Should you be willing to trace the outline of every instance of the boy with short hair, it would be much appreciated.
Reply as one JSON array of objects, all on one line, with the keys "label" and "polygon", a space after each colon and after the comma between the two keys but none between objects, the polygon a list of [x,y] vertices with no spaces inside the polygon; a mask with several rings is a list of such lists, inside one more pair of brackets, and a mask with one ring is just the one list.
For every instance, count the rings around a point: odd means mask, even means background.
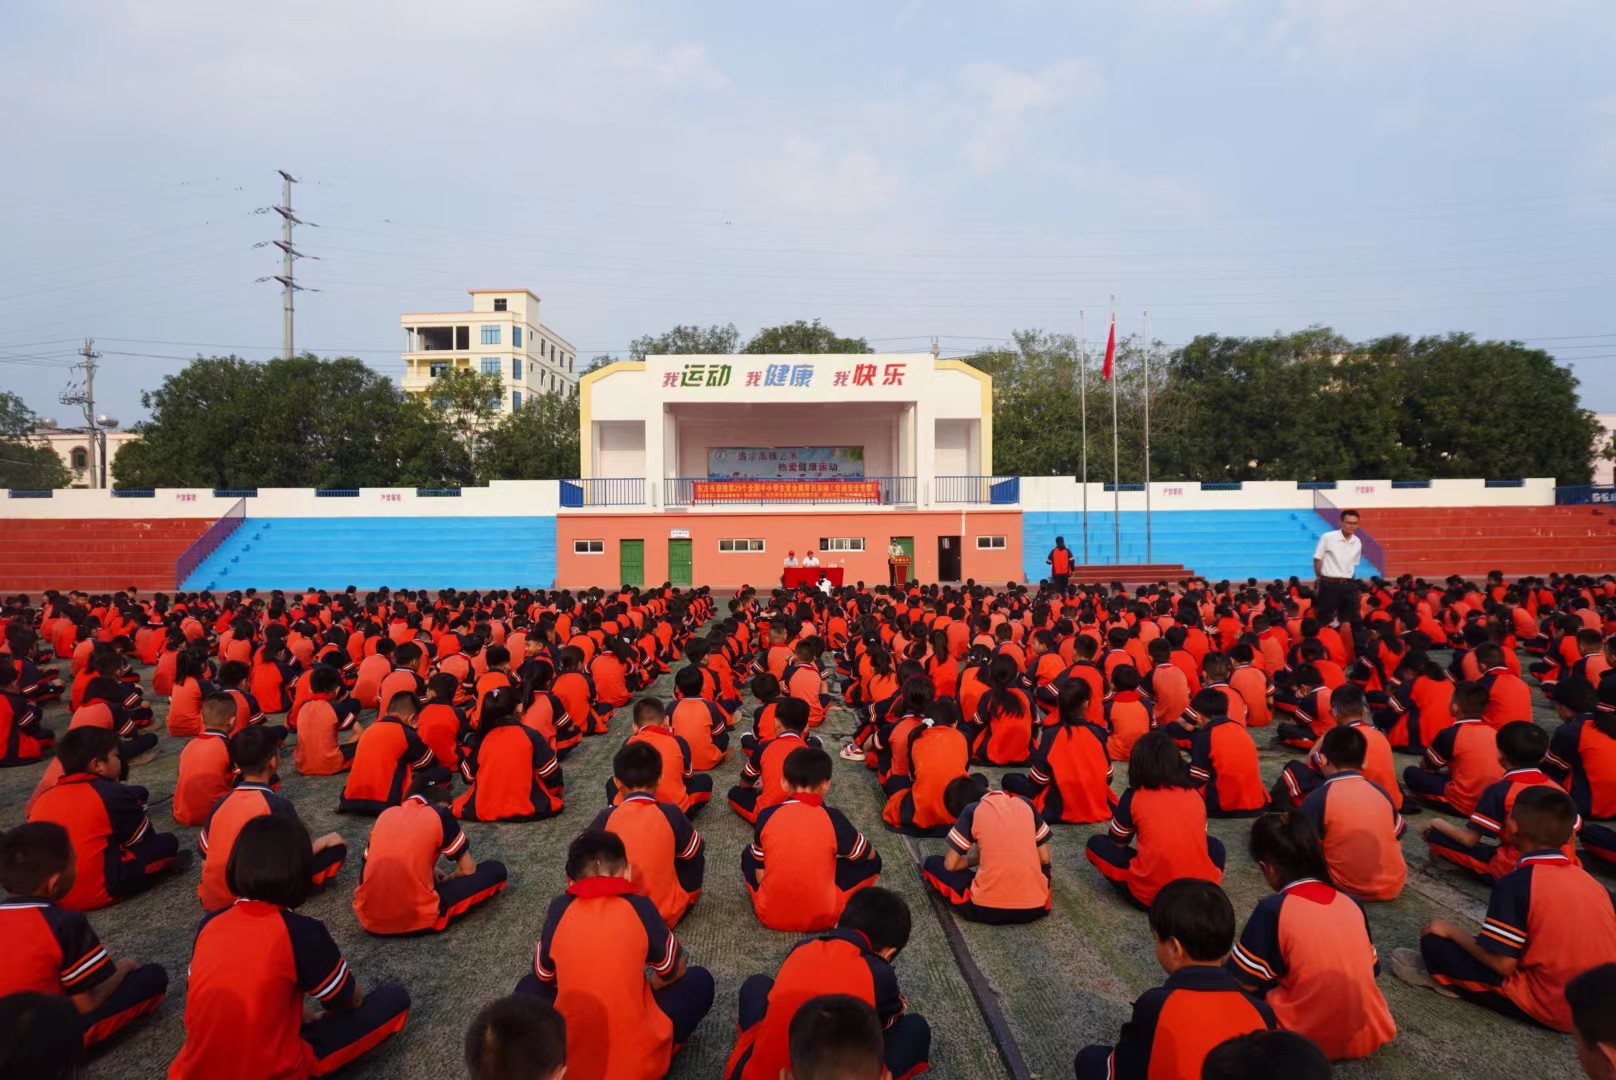
[{"label": "boy with short hair", "polygon": [[1144,688],[1154,701],[1153,718],[1156,727],[1177,722],[1190,705],[1192,693],[1189,681],[1182,669],[1171,661],[1172,647],[1165,638],[1157,637],[1149,642],[1147,648],[1153,669],[1144,677]]},{"label": "boy with short hair", "polygon": [[1400,844],[1407,825],[1390,795],[1362,774],[1366,740],[1362,730],[1354,726],[1338,726],[1327,732],[1318,747],[1323,783],[1304,799],[1298,812],[1310,820],[1322,842],[1325,860],[1335,885],[1359,901],[1388,901],[1397,898],[1406,882],[1407,868]]},{"label": "boy with short hair", "polygon": [[967,920],[994,925],[1029,923],[1047,915],[1051,905],[1050,872],[1050,829],[1028,800],[1005,791],[990,791],[975,778],[968,776],[954,779],[945,790],[945,805],[957,819],[947,838],[949,849],[945,855],[926,857],[922,867],[923,880],[952,905],[956,913]]},{"label": "boy with short hair", "polygon": [[1587,970],[1570,981],[1566,989],[1567,1002],[1571,1010],[1578,1057],[1584,1072],[1591,1080],[1616,1080],[1616,964],[1604,964]]},{"label": "boy with short hair", "polygon": [[750,755],[758,742],[772,738],[776,735],[774,718],[778,702],[781,698],[781,689],[778,679],[764,671],[751,679],[750,690],[758,704],[752,713],[752,730],[741,735],[741,748]]},{"label": "boy with short hair", "polygon": [[755,741],[742,772],[739,785],[729,790],[728,801],[732,809],[750,823],[755,823],[758,814],[764,809],[784,802],[788,797],[783,780],[784,763],[792,752],[805,746],[819,747],[820,743],[816,737],[805,735],[809,721],[808,705],[795,697],[780,700],[774,714],[776,734],[760,742]]},{"label": "boy with short hair", "polygon": [[566,1071],[566,1023],[553,1007],[525,995],[511,995],[489,1004],[474,1019],[465,1037],[465,1060],[470,1080],[561,1080]]},{"label": "boy with short hair", "polygon": [[891,1075],[886,1065],[884,1036],[880,1017],[870,1003],[849,994],[827,994],[812,999],[798,1008],[789,1025],[790,1080],[885,1080]]},{"label": "boy with short hair", "polygon": [[1182,721],[1189,731],[1190,777],[1201,785],[1206,798],[1208,816],[1225,818],[1250,817],[1262,813],[1269,803],[1262,781],[1257,748],[1245,725],[1227,715],[1228,702],[1236,696],[1226,687],[1209,686],[1196,693]]},{"label": "boy with short hair", "polygon": [[820,653],[819,638],[809,637],[795,643],[792,662],[787,666],[780,680],[785,693],[791,697],[805,702],[808,706],[810,715],[809,728],[818,727],[824,720],[831,697],[824,693],[823,676],[818,663]]},{"label": "boy with short hair", "polygon": [[344,740],[344,735],[356,729],[358,709],[339,710],[337,699],[342,690],[340,673],[335,668],[317,664],[311,672],[309,687],[311,695],[298,712],[297,739],[293,749],[294,767],[303,775],[333,775],[350,769],[358,746],[358,739]]},{"label": "boy with short hair", "polygon": [[1498,757],[1496,730],[1482,719],[1488,703],[1487,689],[1477,682],[1466,682],[1455,688],[1450,708],[1456,721],[1436,734],[1426,749],[1422,766],[1409,766],[1404,772],[1404,781],[1408,789],[1428,805],[1466,817],[1474,811],[1483,791],[1502,777],[1504,771]]},{"label": "boy with short hair", "polygon": [[702,838],[678,806],[655,799],[664,764],[657,750],[643,742],[627,743],[613,759],[614,776],[623,802],[600,811],[590,829],[614,833],[622,839],[629,860],[635,892],[652,900],[668,927],[673,928],[699,898],[703,885],[705,862]]},{"label": "boy with short hair", "polygon": [[1308,751],[1334,723],[1330,707],[1332,691],[1326,684],[1319,668],[1313,663],[1302,663],[1293,670],[1290,688],[1276,693],[1275,702],[1278,711],[1291,718],[1275,726],[1275,743]]},{"label": "boy with short hair", "polygon": [[[664,764],[655,796],[657,801],[672,803],[691,816],[711,800],[713,783],[711,775],[692,771],[690,747],[667,725],[664,707],[658,699],[643,696],[635,701],[631,715],[634,730],[625,743],[645,742],[657,751]],[[607,797],[614,805],[624,798],[614,777],[606,781]]]},{"label": "boy with short hair", "polygon": [[1165,985],[1147,992],[1134,1003],[1132,1016],[1116,1046],[1090,1045],[1078,1053],[1074,1064],[1077,1080],[1106,1080],[1152,1076],[1200,1077],[1206,1055],[1226,1040],[1244,1034],[1278,1027],[1272,1009],[1243,992],[1224,964],[1235,942],[1235,919],[1231,902],[1218,885],[1195,879],[1178,879],[1161,888],[1150,907],[1150,923],[1157,959],[1168,976]]},{"label": "boy with short hair", "polygon": [[[1349,684],[1331,693],[1330,711],[1336,726],[1352,727],[1364,736],[1365,754],[1360,770],[1365,777],[1385,791],[1403,813],[1419,812],[1419,801],[1404,796],[1398,782],[1391,743],[1384,733],[1368,720],[1368,697],[1359,685]],[[1272,789],[1271,797],[1276,810],[1297,807],[1324,782],[1319,749],[1316,745],[1305,761],[1295,760],[1288,762]]]},{"label": "boy with short hair", "polygon": [[449,783],[449,770],[437,762],[433,753],[415,730],[421,702],[413,693],[400,693],[385,703],[386,713],[363,732],[357,743],[343,793],[338,804],[338,812],[375,816],[388,807],[400,804],[417,773],[427,776],[434,783]]},{"label": "boy with short hair", "polygon": [[172,812],[176,823],[188,826],[202,826],[216,803],[231,787],[237,775],[230,756],[229,733],[235,725],[237,717],[235,700],[227,694],[218,693],[205,696],[202,707],[203,731],[188,741],[180,755],[178,776],[173,796]]},{"label": "boy with short hair", "polygon": [[699,772],[708,772],[724,761],[728,754],[729,740],[727,717],[717,703],[703,696],[703,668],[689,664],[675,673],[675,699],[667,714],[667,723],[685,742],[690,749],[693,769]]}]

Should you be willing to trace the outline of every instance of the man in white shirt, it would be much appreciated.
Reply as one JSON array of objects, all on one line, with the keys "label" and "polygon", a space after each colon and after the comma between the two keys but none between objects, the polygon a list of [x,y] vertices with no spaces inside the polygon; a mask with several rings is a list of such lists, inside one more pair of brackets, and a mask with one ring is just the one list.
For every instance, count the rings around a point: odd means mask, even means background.
[{"label": "man in white shirt", "polygon": [[1353,509],[1340,512],[1339,529],[1325,533],[1318,539],[1313,559],[1316,578],[1315,613],[1320,622],[1326,625],[1338,622],[1350,623],[1355,633],[1361,620],[1359,610],[1359,591],[1355,581],[1355,574],[1362,555],[1362,540],[1356,535],[1359,525],[1359,513]]},{"label": "man in white shirt", "polygon": [[803,559],[801,565],[804,567],[816,567],[820,566],[820,561],[812,550],[809,550]]},{"label": "man in white shirt", "polygon": [[799,564],[794,552],[794,550],[788,552],[784,560],[783,566],[786,568],[796,568]]},{"label": "man in white shirt", "polygon": [[828,577],[822,570],[816,587],[827,596],[831,595],[833,591],[833,586]]}]

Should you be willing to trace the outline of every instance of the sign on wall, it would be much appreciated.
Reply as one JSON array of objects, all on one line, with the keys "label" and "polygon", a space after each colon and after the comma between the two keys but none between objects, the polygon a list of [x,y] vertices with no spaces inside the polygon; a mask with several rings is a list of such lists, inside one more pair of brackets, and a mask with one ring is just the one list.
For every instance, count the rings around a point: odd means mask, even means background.
[{"label": "sign on wall", "polygon": [[804,389],[898,387],[905,385],[908,364],[904,362],[871,363],[850,361],[843,365],[793,363],[769,363],[736,359],[722,362],[692,361],[674,364],[662,373],[662,388],[724,388],[733,387],[767,389],[771,388]]},{"label": "sign on wall", "polygon": [[864,476],[864,453],[862,445],[836,447],[712,448],[708,452],[708,479],[833,479]]}]

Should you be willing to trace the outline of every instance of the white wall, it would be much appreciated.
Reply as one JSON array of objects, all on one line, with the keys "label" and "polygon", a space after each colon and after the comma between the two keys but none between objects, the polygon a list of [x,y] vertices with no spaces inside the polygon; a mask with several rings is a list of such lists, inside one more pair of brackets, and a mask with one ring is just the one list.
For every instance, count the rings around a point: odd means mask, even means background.
[{"label": "white wall", "polygon": [[[555,481],[496,481],[486,488],[464,488],[460,497],[419,497],[414,488],[366,488],[353,498],[316,497],[313,489],[259,489],[258,496],[247,499],[246,514],[253,518],[300,517],[553,517],[559,508],[559,484]],[[0,518],[114,518],[137,519],[162,518],[217,518],[236,505],[236,498],[215,498],[210,489],[158,489],[154,498],[116,498],[104,490],[57,490],[50,499],[9,499],[0,491]]]},{"label": "white wall", "polygon": [[828,412],[818,417],[786,413],[767,418],[759,416],[729,420],[677,417],[670,422],[676,424],[679,449],[676,477],[705,478],[709,471],[708,449],[732,447],[859,446],[864,449],[864,475],[875,477],[901,475],[897,459],[899,437],[897,412],[878,417],[863,413],[856,416],[839,417]]},{"label": "white wall", "polygon": [[[1339,508],[1456,507],[1481,506],[1541,506],[1555,503],[1553,478],[1531,478],[1520,488],[1488,488],[1481,479],[1433,480],[1428,488],[1393,488],[1389,480],[1338,481],[1337,488],[1322,493]],[[1212,510],[1311,509],[1314,504],[1314,491],[1298,489],[1292,481],[1255,481],[1245,483],[1240,490],[1205,490],[1196,482],[1152,483],[1150,507],[1154,510]],[[1082,489],[1074,477],[1023,477],[1020,485],[1021,507],[1024,511],[1068,511],[1082,507]],[[1089,483],[1088,504],[1091,511],[1110,511],[1115,497],[1099,482]],[[1118,499],[1122,511],[1144,511],[1144,491],[1123,491]]]}]

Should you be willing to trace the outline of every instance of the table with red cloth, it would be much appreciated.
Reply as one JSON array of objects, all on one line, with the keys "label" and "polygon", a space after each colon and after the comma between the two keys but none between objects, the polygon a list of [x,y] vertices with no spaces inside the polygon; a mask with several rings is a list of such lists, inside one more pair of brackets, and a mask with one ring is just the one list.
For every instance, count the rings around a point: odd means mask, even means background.
[{"label": "table with red cloth", "polygon": [[822,572],[834,587],[840,587],[843,583],[843,567],[823,566],[821,567],[787,567],[782,569],[781,586],[788,589],[816,586]]}]

